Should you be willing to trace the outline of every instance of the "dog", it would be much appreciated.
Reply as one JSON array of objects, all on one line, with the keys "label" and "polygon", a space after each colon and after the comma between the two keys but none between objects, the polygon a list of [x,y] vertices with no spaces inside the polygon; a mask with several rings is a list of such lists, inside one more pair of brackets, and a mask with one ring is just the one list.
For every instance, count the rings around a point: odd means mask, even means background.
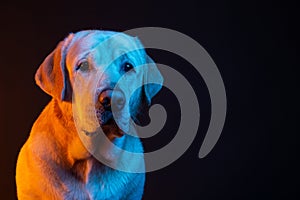
[{"label": "dog", "polygon": [[[138,165],[144,167],[144,160],[140,159],[136,162],[131,162],[134,158],[123,159],[128,169],[127,171],[118,170],[118,160],[122,160],[122,149],[133,152],[143,153],[143,148],[140,139],[131,134],[130,121],[138,122],[138,115],[142,114],[143,108],[149,106],[153,97],[158,93],[162,86],[163,79],[153,60],[147,56],[143,46],[137,37],[133,37],[125,34],[111,31],[93,30],[84,30],[75,33],[71,33],[63,40],[57,46],[46,58],[39,67],[35,75],[36,84],[45,92],[53,98],[44,109],[34,124],[29,137],[21,149],[17,160],[16,175],[17,195],[19,200],[30,199],[74,199],[78,200],[99,199],[141,199],[143,194],[145,179],[145,173],[136,173],[129,171]],[[146,80],[155,78],[159,84],[141,84]],[[126,81],[115,88],[119,80],[126,75]],[[102,129],[104,137],[98,137]],[[136,90],[135,85],[143,85]],[[113,113],[113,106],[116,114]],[[143,65],[147,67],[137,67]],[[132,94],[130,98],[127,94]]]}]

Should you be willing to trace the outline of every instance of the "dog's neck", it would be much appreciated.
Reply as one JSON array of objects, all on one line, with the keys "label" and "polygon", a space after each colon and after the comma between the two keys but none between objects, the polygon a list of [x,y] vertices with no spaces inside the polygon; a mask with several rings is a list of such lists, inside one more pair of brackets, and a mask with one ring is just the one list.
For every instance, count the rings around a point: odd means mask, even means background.
[{"label": "dog's neck", "polygon": [[52,102],[52,108],[54,113],[57,120],[60,124],[64,132],[69,135],[68,140],[69,140],[67,149],[67,153],[68,167],[75,176],[80,180],[85,183],[88,181],[88,177],[94,163],[93,158],[86,148],[84,146],[79,137],[77,133],[76,127],[74,123],[72,112],[72,103],[70,102],[60,101],[53,98]]},{"label": "dog's neck", "polygon": [[66,139],[68,140],[68,160],[70,160],[70,164],[73,166],[78,160],[82,160],[90,158],[90,154],[84,146],[81,141],[78,135],[76,127],[74,121],[72,113],[72,104],[71,102],[61,101],[54,99],[50,103],[51,108],[54,115],[55,115],[55,119],[49,119],[51,120],[55,120],[57,125],[57,127],[53,127],[59,129],[58,133],[59,132],[64,132],[65,134],[60,133],[63,135],[67,135]]},{"label": "dog's neck", "polygon": [[71,170],[75,177],[84,183],[86,183],[88,182],[88,178],[92,168],[93,164],[93,158],[88,158],[90,159],[78,160],[76,161],[73,166]]}]

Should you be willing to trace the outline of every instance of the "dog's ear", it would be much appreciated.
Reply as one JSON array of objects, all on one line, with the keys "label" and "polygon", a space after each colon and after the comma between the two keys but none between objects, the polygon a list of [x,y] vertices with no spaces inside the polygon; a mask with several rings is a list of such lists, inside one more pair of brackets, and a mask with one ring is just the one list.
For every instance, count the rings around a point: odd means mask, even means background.
[{"label": "dog's ear", "polygon": [[[145,99],[147,104],[149,105],[151,104],[151,100],[159,91],[162,87],[163,83],[163,78],[154,61],[147,55],[146,54],[146,59],[147,67],[145,67],[144,75],[143,78],[144,82],[144,86],[143,86],[146,99]],[[150,82],[154,82],[157,84],[151,84],[152,83]],[[149,83],[151,83],[150,84],[146,84]]]},{"label": "dog's ear", "polygon": [[58,44],[54,51],[49,54],[40,66],[37,71],[35,75],[35,80],[37,85],[45,92],[53,97],[62,101],[66,101],[70,100],[71,94],[71,86],[70,86],[68,73],[66,67],[65,60],[66,54],[66,50],[70,43],[73,37],[73,34],[71,34]]},{"label": "dog's ear", "polygon": [[[148,114],[149,110],[149,107],[151,103],[151,99],[157,94],[162,87],[163,83],[163,78],[161,74],[153,60],[144,52],[145,54],[146,59],[146,64],[143,68],[143,87],[140,88],[135,91],[134,95],[141,95],[141,98],[134,97],[136,98],[130,98],[135,100],[130,102],[130,110],[131,116],[134,122],[140,126],[144,126],[150,123],[151,120]],[[157,84],[150,84],[152,83],[150,82],[155,83]]]}]

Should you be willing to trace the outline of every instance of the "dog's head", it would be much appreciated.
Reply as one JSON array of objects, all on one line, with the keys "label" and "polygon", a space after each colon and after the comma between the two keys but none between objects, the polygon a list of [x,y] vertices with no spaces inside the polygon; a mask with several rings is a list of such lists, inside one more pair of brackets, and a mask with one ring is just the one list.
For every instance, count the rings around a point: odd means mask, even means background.
[{"label": "dog's head", "polygon": [[[163,78],[152,60],[147,56],[141,43],[136,37],[132,37],[122,33],[107,31],[89,30],[71,34],[58,44],[55,50],[46,58],[37,71],[35,76],[36,82],[39,87],[58,101],[73,102],[73,106],[77,112],[76,119],[80,129],[88,133],[94,132],[100,126],[110,139],[123,136],[129,129],[128,125],[131,118],[136,119],[142,105],[149,105],[153,96],[161,89]],[[150,80],[155,80],[156,84],[143,84]],[[116,125],[114,117],[118,119],[118,126]],[[122,83],[118,84],[117,83],[123,76]],[[139,89],[135,90],[137,85],[142,85]],[[112,107],[115,112],[112,116]],[[128,94],[134,94],[129,97]]]}]

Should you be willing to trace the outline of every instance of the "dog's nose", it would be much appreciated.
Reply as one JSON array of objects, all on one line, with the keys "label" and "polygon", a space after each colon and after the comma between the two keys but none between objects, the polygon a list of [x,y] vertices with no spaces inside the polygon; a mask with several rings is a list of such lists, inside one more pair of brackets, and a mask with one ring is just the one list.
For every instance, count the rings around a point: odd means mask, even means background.
[{"label": "dog's nose", "polygon": [[[113,92],[113,90],[106,90],[102,92],[101,92],[98,99],[102,106],[107,110],[111,110],[111,107],[114,106],[114,109],[119,110],[120,110],[124,107],[125,103],[125,98],[124,94],[120,91],[116,90]],[[112,94],[114,95],[113,100],[112,102]]]}]

